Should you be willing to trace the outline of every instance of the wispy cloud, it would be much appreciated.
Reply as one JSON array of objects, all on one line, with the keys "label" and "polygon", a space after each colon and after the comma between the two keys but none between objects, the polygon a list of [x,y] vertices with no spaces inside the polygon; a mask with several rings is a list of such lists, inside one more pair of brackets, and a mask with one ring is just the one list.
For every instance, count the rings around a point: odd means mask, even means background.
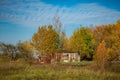
[{"label": "wispy cloud", "polygon": [[95,25],[100,24],[104,24],[113,23],[117,20],[120,19],[120,12],[116,10],[107,8],[103,6],[96,4],[97,3],[81,4],[75,5],[71,7],[59,6],[55,6],[51,4],[47,4],[38,0],[30,0],[32,1],[26,0],[22,1],[23,0],[4,0],[0,2],[0,21],[9,22],[26,26],[31,27],[38,27],[40,25],[48,24],[52,24],[53,22],[53,18],[57,12],[64,27],[65,26],[72,24],[82,24],[86,25],[95,24]]}]

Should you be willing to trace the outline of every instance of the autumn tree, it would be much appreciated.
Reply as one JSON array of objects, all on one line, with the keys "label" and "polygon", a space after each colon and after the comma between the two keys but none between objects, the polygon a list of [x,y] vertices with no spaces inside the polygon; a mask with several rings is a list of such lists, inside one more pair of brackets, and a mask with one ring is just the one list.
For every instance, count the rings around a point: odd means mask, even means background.
[{"label": "autumn tree", "polygon": [[99,69],[100,68],[102,70],[104,70],[108,60],[109,53],[109,49],[107,47],[106,49],[106,44],[104,40],[98,45],[94,58],[95,58],[95,61]]},{"label": "autumn tree", "polygon": [[119,26],[120,28],[119,23],[120,25],[119,21],[115,24],[103,25],[95,27],[94,32],[95,46],[97,47],[102,40],[104,40],[106,44],[106,47],[110,49],[109,60],[111,61],[116,58],[120,51],[120,36],[119,38],[120,34],[119,33],[120,29]]},{"label": "autumn tree", "polygon": [[67,51],[69,51],[69,41],[67,37],[66,36],[65,32],[62,32],[62,37],[63,41],[62,39],[63,43],[62,46],[62,50]]},{"label": "autumn tree", "polygon": [[69,47],[70,45],[69,50],[72,50],[74,52],[79,52],[81,56],[82,59],[86,58],[87,59],[92,59],[92,57],[94,49],[94,43],[93,34],[91,30],[91,29],[83,27],[80,28],[74,31],[73,35],[70,37],[70,40]]},{"label": "autumn tree", "polygon": [[36,50],[37,50],[42,54],[50,55],[58,51],[59,49],[59,36],[55,29],[53,29],[52,25],[48,25],[50,26],[43,26],[39,27],[37,32],[33,35],[32,39],[32,43]]},{"label": "autumn tree", "polygon": [[103,36],[104,33],[104,26],[96,26],[94,30],[94,36],[95,42],[95,46],[96,48],[103,39],[104,34]]},{"label": "autumn tree", "polygon": [[116,25],[116,31],[117,29],[116,33],[117,37],[116,35],[116,43],[115,46],[116,44],[116,48],[118,55],[120,55],[119,51],[120,53],[120,20],[118,20],[115,25]]}]

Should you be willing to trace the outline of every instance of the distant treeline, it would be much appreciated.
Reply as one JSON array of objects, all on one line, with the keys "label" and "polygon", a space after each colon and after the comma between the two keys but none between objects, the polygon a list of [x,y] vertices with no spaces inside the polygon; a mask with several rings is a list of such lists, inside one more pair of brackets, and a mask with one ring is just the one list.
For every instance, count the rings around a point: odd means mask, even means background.
[{"label": "distant treeline", "polygon": [[29,59],[33,58],[33,54],[36,53],[36,54],[49,55],[53,55],[57,52],[63,52],[61,51],[70,52],[77,52],[81,55],[81,59],[84,60],[91,60],[100,58],[100,56],[101,54],[105,56],[105,60],[110,61],[111,61],[119,55],[120,55],[120,20],[118,20],[115,24],[101,25],[94,27],[93,28],[89,27],[80,26],[78,29],[74,30],[73,34],[69,37],[71,38],[67,38],[64,31],[63,32],[61,28],[62,26],[58,19],[55,23],[54,25],[49,25],[41,26],[39,27],[37,32],[33,34],[32,38],[30,41],[20,42],[16,45],[3,43],[4,42],[0,42],[0,51],[1,55],[8,56],[9,59],[12,60],[16,60],[20,58]]}]

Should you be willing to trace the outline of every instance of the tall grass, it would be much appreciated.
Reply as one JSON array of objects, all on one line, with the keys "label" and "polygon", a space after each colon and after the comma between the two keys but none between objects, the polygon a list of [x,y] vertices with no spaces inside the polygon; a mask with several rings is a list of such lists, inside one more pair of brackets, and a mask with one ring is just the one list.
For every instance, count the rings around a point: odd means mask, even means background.
[{"label": "tall grass", "polygon": [[[1,62],[0,65],[0,80],[119,80],[120,78],[120,74],[119,72],[115,73],[117,72],[107,71],[102,73],[98,70],[94,70],[94,69],[93,65],[92,67],[88,65],[87,65],[83,67],[83,65],[81,68],[81,64],[79,67],[78,65],[75,67],[75,64],[77,64],[76,62],[74,65],[74,66],[70,66],[70,64],[67,66],[65,65],[66,63],[64,65],[58,64],[41,64],[43,65],[39,64],[34,64],[30,65],[25,62],[19,62],[9,63],[7,62],[3,64]],[[83,64],[83,62],[80,63]]]}]

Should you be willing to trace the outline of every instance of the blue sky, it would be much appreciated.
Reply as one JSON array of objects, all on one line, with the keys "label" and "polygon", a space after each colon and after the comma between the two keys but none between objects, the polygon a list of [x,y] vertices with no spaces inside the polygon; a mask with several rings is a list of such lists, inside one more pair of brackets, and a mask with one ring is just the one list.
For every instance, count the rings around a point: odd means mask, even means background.
[{"label": "blue sky", "polygon": [[20,40],[22,41],[29,40],[33,37],[32,36],[37,30],[39,26],[44,25],[53,24],[53,17],[57,14],[60,18],[61,23],[62,21],[62,29],[67,32],[66,33],[67,37],[70,37],[73,31],[81,25],[86,26],[92,25],[109,24],[115,23],[119,18],[120,20],[120,0],[0,0],[0,41],[8,43],[12,43],[15,44]]}]

